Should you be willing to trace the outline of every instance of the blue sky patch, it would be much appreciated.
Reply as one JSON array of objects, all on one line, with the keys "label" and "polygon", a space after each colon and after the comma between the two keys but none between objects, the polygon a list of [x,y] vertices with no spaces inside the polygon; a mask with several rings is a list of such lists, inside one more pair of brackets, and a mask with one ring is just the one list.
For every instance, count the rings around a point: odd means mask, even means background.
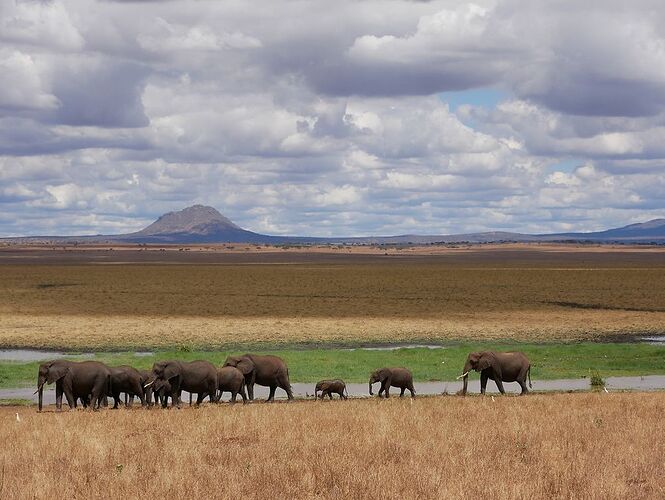
[{"label": "blue sky patch", "polygon": [[511,97],[510,93],[500,90],[492,88],[481,88],[479,89],[474,89],[461,91],[445,92],[439,94],[439,98],[444,102],[448,103],[451,111],[455,112],[460,105],[468,105],[479,106],[487,108],[494,108],[500,102]]}]

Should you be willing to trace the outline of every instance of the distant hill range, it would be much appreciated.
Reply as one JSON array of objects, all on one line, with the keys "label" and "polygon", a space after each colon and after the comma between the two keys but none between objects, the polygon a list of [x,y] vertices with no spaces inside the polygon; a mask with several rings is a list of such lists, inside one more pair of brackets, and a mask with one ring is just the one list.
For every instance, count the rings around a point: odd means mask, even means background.
[{"label": "distant hill range", "polygon": [[164,214],[147,227],[137,232],[127,234],[65,237],[53,236],[5,238],[4,241],[20,242],[95,243],[143,243],[168,244],[225,243],[288,244],[397,244],[401,245],[416,244],[451,243],[533,242],[561,242],[565,241],[611,243],[654,243],[665,244],[665,219],[656,219],[646,222],[598,232],[576,233],[539,234],[535,235],[509,232],[492,232],[446,235],[408,235],[365,237],[346,237],[323,238],[292,236],[271,236],[245,230],[235,224],[212,207],[200,205],[194,205],[183,210]]}]

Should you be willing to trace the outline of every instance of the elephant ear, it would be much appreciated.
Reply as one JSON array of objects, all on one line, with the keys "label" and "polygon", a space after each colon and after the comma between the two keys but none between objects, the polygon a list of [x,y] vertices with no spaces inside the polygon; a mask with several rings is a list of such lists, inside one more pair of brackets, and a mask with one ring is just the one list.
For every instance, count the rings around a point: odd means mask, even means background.
[{"label": "elephant ear", "polygon": [[254,363],[248,358],[243,357],[239,361],[237,365],[237,367],[245,376],[250,374],[254,369]]},{"label": "elephant ear", "polygon": [[180,375],[180,374],[179,370],[177,366],[173,364],[168,364],[170,365],[165,366],[162,378],[167,381],[168,381]]},{"label": "elephant ear", "polygon": [[494,361],[494,357],[489,353],[484,353],[480,356],[476,369],[476,371],[480,371],[484,370],[488,368],[492,365]]},{"label": "elephant ear", "polygon": [[237,367],[237,365],[238,361],[236,357],[228,356],[230,357],[227,357],[223,365],[223,367],[227,367],[229,366],[233,367]]},{"label": "elephant ear", "polygon": [[47,378],[47,383],[51,384],[62,378],[66,375],[69,370],[69,367],[63,364],[59,363],[54,363],[49,366]]}]

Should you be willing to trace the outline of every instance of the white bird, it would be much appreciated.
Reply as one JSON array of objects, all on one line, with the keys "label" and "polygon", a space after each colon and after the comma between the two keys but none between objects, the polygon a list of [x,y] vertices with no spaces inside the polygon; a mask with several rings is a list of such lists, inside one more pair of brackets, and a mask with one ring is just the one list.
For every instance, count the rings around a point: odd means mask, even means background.
[{"label": "white bird", "polygon": [[606,393],[610,393],[609,392],[605,386],[603,388]]},{"label": "white bird", "polygon": [[495,402],[495,400],[494,396],[491,396],[492,403],[493,402]]},{"label": "white bird", "polygon": [[16,413],[16,418],[17,422],[20,422],[21,420],[18,413]]}]

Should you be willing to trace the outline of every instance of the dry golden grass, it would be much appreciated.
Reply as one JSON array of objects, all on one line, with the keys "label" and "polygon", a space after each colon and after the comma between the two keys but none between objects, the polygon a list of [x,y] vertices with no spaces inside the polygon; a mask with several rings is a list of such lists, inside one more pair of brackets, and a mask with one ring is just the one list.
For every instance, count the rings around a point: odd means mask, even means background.
[{"label": "dry golden grass", "polygon": [[[278,265],[279,255],[252,257],[252,253],[240,256],[250,262],[215,265],[192,262],[166,265],[148,261],[140,264],[92,265],[37,265],[7,264],[9,257],[2,257],[0,288],[0,345],[88,349],[141,346],[167,347],[182,343],[213,347],[242,342],[334,342],[470,339],[568,340],[662,332],[665,321],[665,263],[660,252],[646,251],[562,252],[520,249],[495,253],[472,251],[452,256],[432,256],[365,262],[357,256],[338,262],[320,262],[318,254],[302,254],[309,261]],[[89,263],[93,252],[81,252],[80,259]],[[178,257],[187,252],[171,252]]]},{"label": "dry golden grass", "polygon": [[179,345],[212,349],[247,343],[283,344],[288,343],[418,342],[463,339],[484,341],[497,340],[558,341],[587,340],[613,336],[623,336],[662,333],[665,322],[665,313],[572,310],[543,312],[525,311],[455,315],[439,318],[394,318],[352,317],[342,318],[310,317],[291,318],[241,317],[100,316],[68,315],[35,315],[0,313],[0,346],[85,350],[104,350],[142,348],[172,348]]},{"label": "dry golden grass", "polygon": [[[604,393],[495,398],[451,397],[333,402],[205,406],[199,409],[91,411],[39,414],[32,408],[0,408],[0,440],[3,444],[0,467],[0,497],[6,499],[59,497],[66,498],[211,498],[426,498],[538,498],[641,499],[662,498],[665,494],[665,419],[665,393],[641,394],[608,394]],[[17,423],[14,412],[18,411],[22,420]]]}]

